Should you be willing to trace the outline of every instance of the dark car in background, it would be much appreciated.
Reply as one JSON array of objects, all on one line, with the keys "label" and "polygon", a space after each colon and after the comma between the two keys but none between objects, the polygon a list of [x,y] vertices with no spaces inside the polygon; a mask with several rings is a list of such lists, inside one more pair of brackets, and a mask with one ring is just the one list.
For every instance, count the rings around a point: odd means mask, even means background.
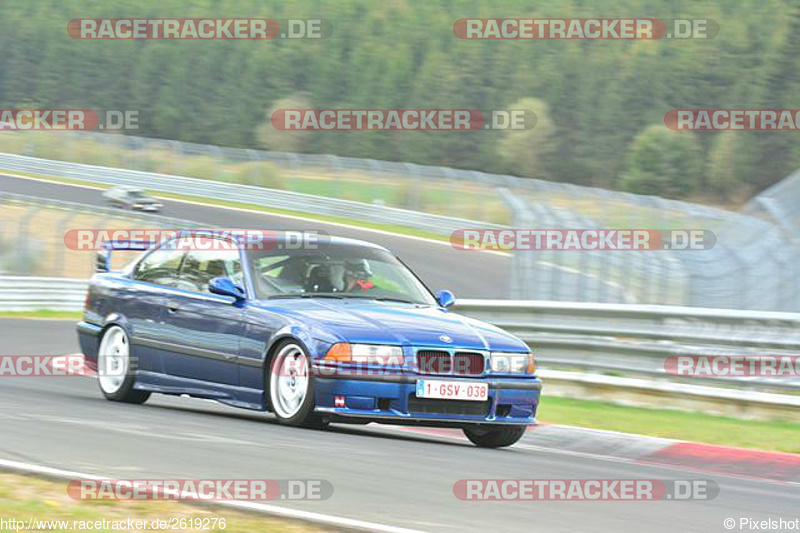
[{"label": "dark car in background", "polygon": [[160,211],[163,205],[155,199],[147,195],[144,190],[135,187],[125,186],[120,186],[107,191],[102,195],[106,200],[114,206],[127,209],[151,212],[156,212]]}]

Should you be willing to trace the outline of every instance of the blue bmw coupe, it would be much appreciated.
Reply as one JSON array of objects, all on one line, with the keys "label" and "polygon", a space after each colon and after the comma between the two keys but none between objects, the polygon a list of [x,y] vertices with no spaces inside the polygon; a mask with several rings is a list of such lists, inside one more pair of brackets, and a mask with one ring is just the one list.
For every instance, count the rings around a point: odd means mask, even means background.
[{"label": "blue bmw coupe", "polygon": [[[212,399],[232,406],[272,412],[281,424],[321,428],[332,422],[359,423],[377,422],[462,428],[468,438],[479,447],[500,447],[515,444],[535,421],[541,388],[531,351],[524,342],[496,327],[452,312],[453,294],[445,290],[435,298],[417,276],[385,248],[362,241],[331,237],[310,247],[278,234],[254,247],[235,236],[211,236],[212,246],[183,246],[176,243],[187,236],[180,235],[157,244],[109,242],[98,255],[98,267],[87,292],[84,317],[77,327],[81,348],[88,361],[96,365],[101,392],[108,400],[142,404],[154,393]],[[144,252],[120,271],[110,271],[110,252],[117,249],[135,249]]]}]

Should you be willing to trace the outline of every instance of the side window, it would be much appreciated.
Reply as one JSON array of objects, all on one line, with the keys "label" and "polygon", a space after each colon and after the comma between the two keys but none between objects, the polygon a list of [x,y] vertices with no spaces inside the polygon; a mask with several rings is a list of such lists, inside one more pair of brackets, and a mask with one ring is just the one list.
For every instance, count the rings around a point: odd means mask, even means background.
[{"label": "side window", "polygon": [[303,261],[289,261],[290,256],[286,255],[280,255],[278,256],[270,256],[262,258],[257,262],[258,273],[262,276],[272,279],[285,279],[295,277],[298,281],[302,281],[306,272],[302,269]]},{"label": "side window", "polygon": [[148,255],[138,264],[134,273],[134,279],[141,281],[168,286],[175,286],[178,276],[178,270],[185,252],[177,250],[156,250]]},{"label": "side window", "polygon": [[189,251],[181,269],[179,287],[183,289],[207,293],[210,280],[216,277],[228,277],[238,284],[242,285],[242,273],[239,252],[235,250],[205,250],[201,251]]}]

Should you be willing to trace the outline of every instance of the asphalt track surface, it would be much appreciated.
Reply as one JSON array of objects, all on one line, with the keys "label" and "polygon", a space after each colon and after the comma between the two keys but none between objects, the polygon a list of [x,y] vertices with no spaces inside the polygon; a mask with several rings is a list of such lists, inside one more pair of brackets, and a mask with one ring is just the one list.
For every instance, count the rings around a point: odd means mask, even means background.
[{"label": "asphalt track surface", "polygon": [[[278,216],[165,200],[161,214],[169,217],[195,221],[212,226],[233,229],[290,230],[325,231],[332,235],[337,235],[374,242],[390,249],[412,268],[435,293],[443,289],[453,290],[457,297],[472,298],[509,298],[510,257],[504,255],[456,250],[447,243],[389,235],[384,233]],[[0,191],[92,205],[108,207],[99,190],[55,183],[0,175]]]},{"label": "asphalt track surface", "polygon": [[[65,377],[57,378],[0,378],[0,458],[120,479],[326,479],[334,485],[334,496],[327,501],[272,502],[276,505],[424,531],[669,532],[722,532],[724,518],[780,519],[793,520],[800,514],[800,491],[798,487],[569,454],[536,446],[535,428],[516,446],[503,450],[481,450],[461,440],[377,426],[333,426],[325,432],[282,427],[268,414],[230,408],[206,401],[155,395],[142,407],[105,402],[92,378]],[[460,479],[506,479],[711,479],[720,485],[719,497],[710,501],[610,502],[460,501],[453,495],[453,485]],[[65,321],[0,319],[0,355],[70,354],[78,351],[73,322]],[[547,412],[546,394],[541,408]]]}]

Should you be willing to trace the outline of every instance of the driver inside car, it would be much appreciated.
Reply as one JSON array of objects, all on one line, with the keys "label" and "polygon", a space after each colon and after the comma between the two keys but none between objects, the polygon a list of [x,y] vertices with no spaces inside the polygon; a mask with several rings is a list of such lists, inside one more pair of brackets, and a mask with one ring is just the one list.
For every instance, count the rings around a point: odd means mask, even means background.
[{"label": "driver inside car", "polygon": [[371,290],[375,288],[374,282],[370,281],[372,273],[369,263],[366,259],[362,259],[354,261],[346,261],[344,265],[343,279],[344,284],[343,292],[354,292]]}]

